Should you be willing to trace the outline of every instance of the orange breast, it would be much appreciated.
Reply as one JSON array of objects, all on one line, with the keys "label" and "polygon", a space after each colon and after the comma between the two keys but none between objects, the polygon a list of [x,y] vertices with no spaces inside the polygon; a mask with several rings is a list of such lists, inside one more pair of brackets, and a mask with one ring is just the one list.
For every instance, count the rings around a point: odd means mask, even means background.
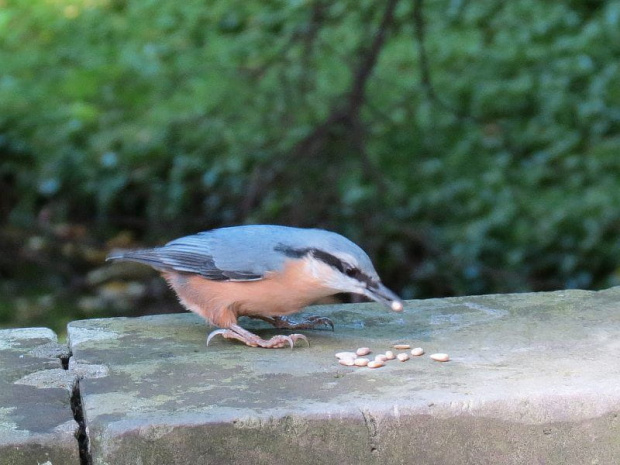
[{"label": "orange breast", "polygon": [[185,307],[198,314],[217,326],[225,328],[236,323],[238,316],[247,315],[277,316],[294,313],[321,298],[334,294],[334,290],[327,288],[318,280],[305,271],[306,264],[303,260],[287,262],[282,273],[271,273],[265,279],[258,281],[235,282],[229,281],[212,281],[196,275],[192,275],[164,272],[163,276],[174,290]]}]

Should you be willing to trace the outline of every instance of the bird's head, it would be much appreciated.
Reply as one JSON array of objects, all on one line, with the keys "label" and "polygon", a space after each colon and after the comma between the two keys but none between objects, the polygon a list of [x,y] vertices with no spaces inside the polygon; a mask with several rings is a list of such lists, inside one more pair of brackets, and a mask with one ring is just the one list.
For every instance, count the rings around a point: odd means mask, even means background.
[{"label": "bird's head", "polygon": [[301,259],[305,261],[307,271],[326,288],[331,289],[336,293],[351,293],[363,295],[370,299],[386,305],[394,311],[399,312],[403,310],[403,301],[382,283],[369,257],[359,246],[340,235],[330,233],[321,241],[316,241],[310,247],[295,248],[284,246],[280,247],[279,251],[294,259]]}]

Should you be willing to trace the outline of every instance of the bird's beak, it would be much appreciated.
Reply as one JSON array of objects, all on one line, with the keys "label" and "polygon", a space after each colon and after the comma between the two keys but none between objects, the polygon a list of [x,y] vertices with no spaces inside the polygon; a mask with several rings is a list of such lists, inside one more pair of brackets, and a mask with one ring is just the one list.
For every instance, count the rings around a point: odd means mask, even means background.
[{"label": "bird's beak", "polygon": [[370,287],[366,288],[364,294],[371,299],[378,302],[383,304],[391,308],[394,312],[399,312],[403,310],[403,303],[401,299],[393,292],[386,287],[381,283],[374,284]]}]

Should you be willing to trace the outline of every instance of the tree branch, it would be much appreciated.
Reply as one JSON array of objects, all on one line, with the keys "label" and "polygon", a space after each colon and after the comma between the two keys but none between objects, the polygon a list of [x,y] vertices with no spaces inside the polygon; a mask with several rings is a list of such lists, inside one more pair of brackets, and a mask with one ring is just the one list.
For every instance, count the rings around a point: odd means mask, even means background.
[{"label": "tree branch", "polygon": [[458,109],[453,107],[441,99],[436,92],[432,81],[428,57],[425,40],[426,32],[426,25],[423,12],[423,4],[424,0],[413,0],[413,4],[412,17],[414,25],[414,32],[417,44],[418,58],[420,65],[420,80],[425,93],[429,99],[461,119],[467,119],[476,121],[476,118],[469,114],[465,114]]},{"label": "tree branch", "polygon": [[365,54],[357,71],[354,77],[352,89],[349,95],[348,110],[351,119],[358,118],[359,111],[365,100],[365,92],[366,84],[375,66],[388,32],[392,25],[394,20],[394,12],[399,0],[389,0],[385,10],[379,27],[371,45]]},{"label": "tree branch", "polygon": [[[380,23],[369,46],[362,51],[359,63],[352,73],[352,83],[349,91],[345,93],[342,100],[333,106],[327,117],[321,122],[306,136],[297,142],[290,151],[287,158],[277,165],[271,164],[265,169],[269,171],[269,176],[264,176],[264,172],[256,178],[260,180],[260,186],[252,189],[253,192],[264,192],[268,185],[276,185],[281,182],[290,185],[298,181],[297,177],[305,175],[320,166],[324,166],[323,161],[328,159],[331,164],[334,159],[328,149],[333,142],[340,140],[344,142],[357,154],[363,174],[382,191],[389,189],[389,184],[383,177],[381,170],[377,169],[366,150],[365,137],[365,129],[360,117],[361,109],[366,102],[366,85],[376,66],[379,56],[394,22],[394,13],[399,0],[387,0]],[[334,182],[328,182],[329,175],[323,172],[326,184],[323,188],[317,202],[323,201],[323,205],[316,205],[314,211],[321,211],[337,202],[337,192],[333,189]],[[315,27],[320,26],[322,20],[321,1],[317,1],[312,19]],[[245,210],[252,208],[258,197],[254,194],[249,194],[244,205]],[[294,223],[308,220],[302,216],[300,220],[294,215],[302,213],[296,204],[290,211]],[[323,159],[311,160],[322,155]],[[310,38],[314,37],[316,31],[310,34]],[[337,169],[333,167],[332,172],[337,173]],[[335,160],[347,160],[339,157]],[[293,171],[292,164],[296,165]]]},{"label": "tree branch", "polygon": [[386,39],[388,31],[392,26],[394,19],[394,12],[399,0],[388,0],[381,22],[371,45],[363,55],[359,66],[354,74],[351,90],[348,94],[347,102],[344,108],[337,106],[333,109],[328,117],[307,136],[298,143],[293,152],[298,155],[312,155],[322,148],[325,144],[331,128],[338,125],[357,129],[352,132],[358,134],[360,127],[359,116],[360,110],[365,102],[366,85],[377,63],[378,57]]}]

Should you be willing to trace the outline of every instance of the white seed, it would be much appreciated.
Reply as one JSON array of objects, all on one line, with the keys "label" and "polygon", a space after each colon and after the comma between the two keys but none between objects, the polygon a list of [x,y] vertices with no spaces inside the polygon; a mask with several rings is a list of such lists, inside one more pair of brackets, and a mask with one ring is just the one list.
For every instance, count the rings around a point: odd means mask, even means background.
[{"label": "white seed", "polygon": [[363,356],[368,355],[371,351],[371,349],[367,347],[361,347],[356,350],[356,355],[359,356]]},{"label": "white seed", "polygon": [[379,368],[384,366],[384,363],[379,361],[370,361],[367,365],[368,368]]},{"label": "white seed", "polygon": [[362,367],[363,366],[367,366],[370,361],[368,358],[356,358],[354,361],[354,365]]},{"label": "white seed", "polygon": [[335,357],[339,359],[349,358],[353,358],[353,360],[357,356],[355,352],[340,352],[335,354]]},{"label": "white seed", "polygon": [[437,353],[435,354],[430,355],[430,356],[431,359],[439,362],[446,362],[450,360],[449,355],[444,353]]},{"label": "white seed", "polygon": [[392,360],[395,359],[395,356],[393,352],[391,351],[387,351],[386,350],[385,355],[388,360]]},{"label": "white seed", "polygon": [[411,355],[416,356],[420,356],[424,354],[424,352],[423,348],[419,347],[411,350]]},{"label": "white seed", "polygon": [[392,311],[399,312],[403,310],[403,306],[402,302],[398,301],[394,301],[391,304]]},{"label": "white seed", "polygon": [[409,344],[397,344],[393,346],[394,349],[401,350],[406,350],[411,348]]},{"label": "white seed", "polygon": [[380,355],[376,355],[374,360],[378,362],[384,363],[384,362],[388,360],[387,356],[383,354],[378,354]]},{"label": "white seed", "polygon": [[354,366],[354,359],[352,358],[342,358],[344,359],[340,359],[339,362],[341,365],[348,366]]},{"label": "white seed", "polygon": [[404,353],[400,353],[398,354],[397,355],[397,359],[402,362],[406,361],[410,359],[410,357],[408,354]]}]

